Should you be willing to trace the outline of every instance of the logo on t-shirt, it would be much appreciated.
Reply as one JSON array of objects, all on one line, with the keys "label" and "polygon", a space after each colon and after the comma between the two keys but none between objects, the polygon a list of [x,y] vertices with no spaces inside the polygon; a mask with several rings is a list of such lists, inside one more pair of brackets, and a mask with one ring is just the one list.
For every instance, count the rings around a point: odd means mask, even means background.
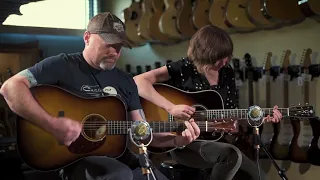
[{"label": "logo on t-shirt", "polygon": [[95,86],[87,85],[82,85],[81,88],[81,92],[89,96],[95,97],[99,97],[104,95],[103,92],[99,86],[100,85],[93,85]]},{"label": "logo on t-shirt", "polygon": [[113,95],[117,95],[117,91],[114,87],[108,86],[104,88],[103,87],[103,92],[109,94]]}]

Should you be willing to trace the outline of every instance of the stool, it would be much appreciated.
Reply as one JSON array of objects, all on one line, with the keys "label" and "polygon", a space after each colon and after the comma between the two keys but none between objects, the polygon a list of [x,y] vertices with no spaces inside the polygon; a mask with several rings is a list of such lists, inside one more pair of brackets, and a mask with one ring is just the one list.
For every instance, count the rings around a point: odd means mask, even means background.
[{"label": "stool", "polygon": [[210,173],[211,169],[200,169],[188,167],[177,163],[176,161],[172,160],[168,160],[162,162],[159,170],[170,180],[210,180]]}]

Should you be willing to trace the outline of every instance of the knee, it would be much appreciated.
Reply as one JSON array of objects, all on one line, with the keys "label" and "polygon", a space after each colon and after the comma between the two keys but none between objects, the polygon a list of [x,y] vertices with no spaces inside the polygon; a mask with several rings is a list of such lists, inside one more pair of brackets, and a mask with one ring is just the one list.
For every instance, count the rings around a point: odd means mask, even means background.
[{"label": "knee", "polygon": [[231,161],[235,163],[241,163],[242,161],[242,153],[236,146],[229,144],[225,144],[224,148],[221,149],[220,158],[221,161],[229,161],[229,162]]},{"label": "knee", "polygon": [[118,168],[116,171],[112,172],[112,174],[103,180],[131,180],[133,179],[133,175],[132,171],[129,167],[125,166],[124,167]]}]

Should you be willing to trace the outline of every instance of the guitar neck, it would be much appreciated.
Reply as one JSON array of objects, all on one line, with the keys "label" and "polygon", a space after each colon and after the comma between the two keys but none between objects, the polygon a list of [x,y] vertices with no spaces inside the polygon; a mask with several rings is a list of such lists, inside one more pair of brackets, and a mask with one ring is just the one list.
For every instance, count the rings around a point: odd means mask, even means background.
[{"label": "guitar neck", "polygon": [[[235,117],[233,118],[247,119],[248,115],[248,109],[225,109],[223,110],[209,110],[205,112],[208,119],[215,119],[230,118]],[[285,116],[289,116],[289,108],[278,108],[279,112],[281,113],[283,117]],[[262,111],[263,109],[265,115],[272,115],[273,113],[273,108],[262,108]]]},{"label": "guitar neck", "polygon": [[[153,133],[172,132],[176,132],[180,133],[186,129],[184,122],[185,121],[150,121],[148,123]],[[133,121],[107,121],[102,124],[107,126],[108,135],[121,135],[128,134],[128,129],[130,129],[134,123]],[[201,132],[206,132],[211,130],[216,125],[221,124],[221,122],[217,122],[199,121],[195,121],[195,122],[198,126]],[[136,129],[141,130],[139,129],[144,130],[145,126],[141,126],[141,128],[137,127]],[[96,125],[95,123],[95,126],[100,126],[101,124]]]}]

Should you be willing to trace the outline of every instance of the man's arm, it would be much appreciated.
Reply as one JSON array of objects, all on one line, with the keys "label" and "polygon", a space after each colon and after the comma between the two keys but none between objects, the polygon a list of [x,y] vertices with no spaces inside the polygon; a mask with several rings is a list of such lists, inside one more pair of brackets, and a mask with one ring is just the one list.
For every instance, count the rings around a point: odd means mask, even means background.
[{"label": "man's arm", "polygon": [[163,66],[163,67],[149,71],[145,73],[138,75],[134,77],[134,80],[138,88],[138,92],[141,97],[153,103],[168,112],[170,111],[170,109],[175,105],[162,96],[154,89],[153,84],[156,83],[163,82],[169,80],[170,77],[166,66]]},{"label": "man's arm", "polygon": [[[64,68],[59,66],[60,62],[54,58],[49,58],[44,60],[32,67],[24,70],[15,75],[6,81],[2,86],[0,90],[1,95],[3,95],[11,110],[20,116],[28,120],[32,123],[48,131],[51,130],[53,118],[39,105],[33,97],[29,89],[39,84],[53,84],[59,78],[59,74],[65,75],[61,72]],[[56,68],[58,68],[61,73],[57,73]]]}]

